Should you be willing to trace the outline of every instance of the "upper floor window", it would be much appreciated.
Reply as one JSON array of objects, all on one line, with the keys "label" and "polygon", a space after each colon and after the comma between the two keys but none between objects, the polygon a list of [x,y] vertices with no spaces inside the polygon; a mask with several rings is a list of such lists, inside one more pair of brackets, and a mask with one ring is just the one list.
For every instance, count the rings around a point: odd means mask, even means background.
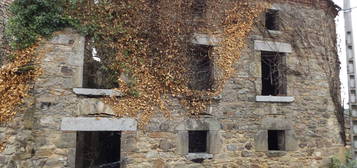
[{"label": "upper floor window", "polygon": [[192,56],[191,59],[190,73],[191,79],[189,85],[191,89],[198,90],[209,90],[212,88],[213,80],[213,66],[210,57],[212,50],[213,47],[208,45],[193,45],[189,53]]},{"label": "upper floor window", "polygon": [[84,59],[83,72],[83,88],[104,89],[110,89],[118,87],[117,79],[118,74],[109,65],[113,60],[114,56],[110,54],[115,53],[113,49],[106,47],[96,47],[90,39],[86,39]]},{"label": "upper floor window", "polygon": [[203,17],[206,11],[206,0],[194,0],[192,4],[192,8],[193,14],[194,16]]},{"label": "upper floor window", "polygon": [[275,31],[279,30],[279,14],[278,10],[269,9],[266,13],[265,16],[265,26],[267,30],[275,30]]},{"label": "upper floor window", "polygon": [[285,59],[286,59],[283,53],[275,52],[262,51],[261,54],[261,69],[262,75],[261,73],[262,87],[262,95],[283,96],[287,94],[286,78],[285,69]]}]

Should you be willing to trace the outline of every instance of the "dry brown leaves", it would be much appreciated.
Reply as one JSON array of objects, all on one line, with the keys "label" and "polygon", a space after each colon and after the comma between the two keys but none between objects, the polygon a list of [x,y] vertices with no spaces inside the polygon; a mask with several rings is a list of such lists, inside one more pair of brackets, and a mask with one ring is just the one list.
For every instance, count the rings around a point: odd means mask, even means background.
[{"label": "dry brown leaves", "polygon": [[5,142],[1,142],[0,145],[0,153],[2,153],[5,149],[6,145],[5,147]]},{"label": "dry brown leaves", "polygon": [[252,29],[255,19],[264,11],[271,5],[263,2],[257,3],[237,2],[234,8],[226,11],[227,16],[223,22],[224,30],[224,39],[217,48],[219,55],[215,62],[220,69],[222,74],[220,74],[218,81],[219,82],[217,90],[222,91],[224,84],[231,76],[235,72],[234,65],[239,59],[243,49],[245,48],[246,44],[247,37]]},{"label": "dry brown leaves", "polygon": [[[131,80],[124,80],[118,77],[119,88],[116,88],[127,95],[121,98],[104,98],[105,102],[112,105],[118,116],[124,116],[137,117],[141,127],[151,119],[153,115],[159,115],[170,117],[170,107],[172,103],[168,97],[176,97],[186,110],[188,115],[199,114],[205,110],[210,101],[207,97],[219,94],[225,82],[234,72],[233,65],[238,61],[241,51],[245,46],[245,41],[252,27],[255,18],[266,8],[266,4],[239,2],[230,5],[230,9],[218,12],[226,17],[218,22],[218,26],[211,26],[218,29],[224,28],[224,30],[206,30],[214,32],[219,31],[224,40],[217,46],[218,58],[212,58],[223,72],[218,79],[216,89],[205,91],[192,90],[188,86],[189,78],[187,74],[189,70],[187,66],[192,56],[187,52],[193,32],[199,31],[193,22],[191,7],[193,1],[169,0],[152,1],[148,0],[136,0],[134,1],[120,1],[98,4],[86,2],[81,4],[77,9],[67,12],[73,16],[81,20],[83,25],[95,25],[100,27],[95,35],[98,40],[94,43],[106,44],[104,46],[114,48],[117,52],[111,67],[121,74],[126,76]],[[221,2],[217,1],[214,8],[221,8]],[[125,31],[113,31],[119,29]],[[212,28],[207,25],[207,29]]]},{"label": "dry brown leaves", "polygon": [[8,64],[3,66],[0,70],[0,93],[2,97],[0,100],[0,123],[2,123],[12,119],[16,115],[17,107],[23,103],[24,98],[29,96],[28,93],[30,86],[31,82],[40,74],[40,70],[38,66],[36,66],[38,60],[35,54],[36,45],[31,47],[23,50],[18,51],[14,51],[12,54],[16,56],[15,60]]}]

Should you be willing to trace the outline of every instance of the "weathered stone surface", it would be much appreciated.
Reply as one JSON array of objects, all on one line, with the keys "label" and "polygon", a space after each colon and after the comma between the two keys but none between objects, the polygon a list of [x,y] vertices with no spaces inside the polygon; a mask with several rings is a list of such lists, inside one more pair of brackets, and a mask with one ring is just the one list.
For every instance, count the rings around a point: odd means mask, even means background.
[{"label": "weathered stone surface", "polygon": [[75,42],[75,38],[72,38],[74,37],[67,34],[60,34],[54,37],[53,38],[51,41],[52,44],[69,45],[71,45]]},{"label": "weathered stone surface", "polygon": [[209,159],[213,158],[213,154],[203,153],[189,153],[185,156],[188,160],[201,159]]},{"label": "weathered stone surface", "polygon": [[61,130],[66,131],[133,131],[137,130],[137,124],[136,120],[129,118],[103,118],[95,117],[97,118],[89,117],[67,117],[62,119],[61,128]]},{"label": "weathered stone surface", "polygon": [[256,96],[256,101],[259,102],[269,102],[284,103],[290,103],[294,101],[295,100],[294,97],[286,96]]},{"label": "weathered stone surface", "polygon": [[115,90],[109,89],[97,89],[81,88],[73,88],[73,92],[78,95],[91,96],[114,96],[119,97],[117,96],[122,96],[124,95],[120,92]]},{"label": "weathered stone surface", "polygon": [[211,129],[208,133],[208,143],[207,141],[208,145],[209,153],[211,154],[215,154],[220,153],[221,149],[222,149],[220,135],[218,131],[211,131]]},{"label": "weathered stone surface", "polygon": [[221,40],[221,39],[218,38],[212,35],[211,36],[206,34],[201,34],[195,33],[193,36],[192,41],[190,41],[194,44],[203,45],[215,46],[218,45]]},{"label": "weathered stone surface", "polygon": [[267,140],[268,134],[266,130],[261,130],[260,132],[259,130],[255,138],[255,150],[258,151],[267,151],[268,149],[268,144]]},{"label": "weathered stone surface", "polygon": [[177,143],[176,146],[176,152],[181,155],[182,155],[188,154],[188,132],[186,131],[178,131],[178,134],[176,142]]},{"label": "weathered stone surface", "polygon": [[[321,66],[321,59],[322,55],[333,62],[335,53],[329,50],[333,48],[331,37],[334,33],[321,31],[321,25],[315,23],[322,20],[328,25],[333,27],[333,18],[320,10],[297,3],[274,3],[273,7],[278,8],[286,30],[281,30],[281,34],[263,31],[259,31],[255,26],[250,36],[247,40],[247,46],[241,53],[240,59],[234,66],[236,71],[226,83],[220,98],[213,99],[205,115],[201,115],[193,117],[187,115],[178,99],[170,97],[168,101],[173,103],[168,106],[172,112],[170,118],[163,118],[161,112],[154,110],[154,115],[150,122],[141,129],[121,132],[121,157],[123,161],[123,165],[129,168],[148,167],[182,168],[205,167],[243,167],[267,167],[288,168],[311,167],[326,167],[328,160],[343,148],[339,133],[338,123],[334,113],[334,107],[330,97],[328,78]],[[41,48],[46,52],[41,63],[43,73],[36,82],[32,92],[34,98],[29,100],[29,104],[34,103],[31,110],[27,110],[25,114],[21,113],[5,127],[0,126],[0,137],[8,137],[7,150],[0,154],[0,168],[25,167],[33,168],[52,167],[59,167],[64,168],[75,167],[76,143],[75,132],[61,131],[61,122],[63,117],[75,117],[102,116],[108,114],[114,118],[115,113],[111,107],[96,97],[108,95],[106,93],[77,95],[72,89],[83,87],[82,77],[84,38],[72,30],[67,29],[51,40],[41,42]],[[287,67],[290,71],[287,75],[287,95],[294,97],[294,101],[289,103],[273,102],[256,102],[256,96],[261,94],[261,67],[260,50],[254,50],[254,40],[290,43],[292,48],[287,45],[272,47],[261,44],[260,49],[290,52],[286,56]],[[208,152],[212,159],[206,159],[201,163],[195,163],[185,157],[188,152],[188,130],[208,130]],[[267,129],[286,130],[286,151],[267,151]],[[206,36],[198,43],[204,45],[213,45],[212,58],[218,58],[216,45],[212,41],[220,40],[218,35],[214,38]],[[216,23],[211,18],[221,20],[225,18],[210,9],[224,8],[226,3],[221,6],[207,8],[207,22]],[[166,15],[171,17],[174,10],[164,11],[176,5],[170,5],[159,10],[160,14]],[[100,124],[100,128],[108,130],[121,127],[116,124],[106,128],[107,122]],[[307,47],[303,45],[306,38],[314,42],[314,47]],[[298,22],[299,28],[291,23],[300,18],[304,18],[304,22]],[[326,41],[332,43],[319,46],[318,41]],[[83,128],[87,130],[96,126],[91,123]],[[301,38],[296,36],[296,28],[300,32]],[[98,122],[109,119],[100,118]],[[97,122],[95,117],[90,121]],[[319,54],[327,49],[327,53]]]},{"label": "weathered stone surface", "polygon": [[175,147],[174,146],[172,143],[165,139],[166,140],[161,140],[160,143],[159,147],[165,152],[171,151],[169,150]]},{"label": "weathered stone surface", "polygon": [[188,119],[186,120],[176,127],[176,130],[182,131],[185,130],[209,130],[216,131],[220,129],[220,123],[216,120],[212,118],[204,118],[202,119]]},{"label": "weathered stone surface", "polygon": [[14,146],[9,146],[7,147],[6,147],[3,153],[6,155],[10,155],[15,153],[16,151],[16,147]]},{"label": "weathered stone surface", "polygon": [[271,41],[267,41],[255,40],[254,43],[254,48],[255,50],[266,51],[278,52],[285,53],[290,53],[292,52],[292,48],[290,44],[288,43],[275,42]]},{"label": "weathered stone surface", "polygon": [[237,151],[238,148],[237,145],[229,144],[231,145],[227,145],[227,150],[230,151]]},{"label": "weathered stone surface", "polygon": [[242,151],[241,154],[242,157],[252,157],[253,156],[253,152],[246,151]]},{"label": "weathered stone surface", "polygon": [[101,101],[97,99],[81,99],[78,104],[78,107],[77,116],[96,115],[100,114],[104,114],[114,116],[116,115],[111,106],[106,104]]}]

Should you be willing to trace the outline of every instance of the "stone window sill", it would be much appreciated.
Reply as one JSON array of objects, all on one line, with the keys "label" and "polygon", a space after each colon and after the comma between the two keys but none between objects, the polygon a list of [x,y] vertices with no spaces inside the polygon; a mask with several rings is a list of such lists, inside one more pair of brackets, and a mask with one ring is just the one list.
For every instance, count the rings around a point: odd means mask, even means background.
[{"label": "stone window sill", "polygon": [[268,33],[272,35],[281,35],[282,33],[282,31],[276,30],[268,30]]},{"label": "stone window sill", "polygon": [[266,102],[281,103],[290,103],[295,101],[294,97],[288,96],[256,96],[256,102]]},{"label": "stone window sill", "polygon": [[275,151],[269,150],[271,151],[267,151],[266,155],[269,157],[281,157],[287,154],[287,152],[285,151]]},{"label": "stone window sill", "polygon": [[186,156],[186,157],[188,160],[203,159],[211,159],[213,158],[213,154],[205,153],[188,153]]},{"label": "stone window sill", "polygon": [[99,89],[83,88],[73,88],[73,92],[78,95],[89,96],[111,96],[118,97],[123,96],[123,93],[120,92],[112,89]]}]

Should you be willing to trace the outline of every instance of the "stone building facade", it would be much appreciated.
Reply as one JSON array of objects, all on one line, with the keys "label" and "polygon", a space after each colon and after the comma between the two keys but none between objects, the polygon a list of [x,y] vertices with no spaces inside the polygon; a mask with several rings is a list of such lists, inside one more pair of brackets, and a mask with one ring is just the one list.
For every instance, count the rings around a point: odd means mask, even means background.
[{"label": "stone building facade", "polygon": [[[336,109],[330,90],[330,75],[339,72],[336,50],[336,40],[334,19],[336,10],[331,2],[326,0],[308,1],[304,0],[273,1],[270,11],[261,16],[261,24],[257,23],[247,41],[247,45],[235,67],[237,71],[226,84],[221,95],[214,98],[205,115],[198,118],[188,118],[179,104],[171,108],[174,112],[171,120],[156,114],[143,129],[138,129],[136,118],[115,118],[113,110],[97,97],[106,96],[123,96],[119,93],[109,89],[93,89],[83,88],[83,74],[85,38],[69,28],[57,34],[50,40],[42,42],[38,52],[46,51],[41,64],[43,73],[36,82],[32,90],[33,96],[27,100],[32,107],[21,113],[11,122],[0,127],[0,137],[7,139],[6,149],[0,154],[0,168],[9,168],[102,167],[126,167],[130,168],[151,167],[157,168],[216,167],[226,168],[231,167],[281,168],[300,167],[327,167],[331,157],[344,152],[344,143],[340,136],[341,128],[336,116]],[[192,42],[198,45],[212,45],[217,39],[203,34],[194,37]],[[264,73],[275,69],[285,68],[284,74]],[[272,78],[277,78],[278,82],[272,82]],[[278,65],[268,63],[278,61]]]}]

